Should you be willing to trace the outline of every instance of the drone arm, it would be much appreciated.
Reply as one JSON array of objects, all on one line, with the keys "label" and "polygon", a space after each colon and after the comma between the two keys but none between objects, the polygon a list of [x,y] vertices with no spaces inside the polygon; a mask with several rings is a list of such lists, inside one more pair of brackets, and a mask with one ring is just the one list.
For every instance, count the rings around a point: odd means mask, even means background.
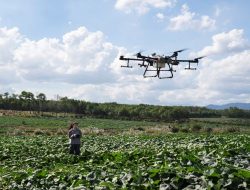
[{"label": "drone arm", "polygon": [[120,56],[120,60],[124,60],[128,62],[127,63],[126,65],[121,65],[121,67],[122,67],[133,68],[131,67],[133,66],[129,65],[129,61],[145,61],[143,59],[135,58],[125,58],[124,56]]},{"label": "drone arm", "polygon": [[176,60],[179,62],[187,62],[188,63],[188,67],[184,68],[187,70],[196,70],[196,68],[192,67],[191,68],[191,63],[197,63],[198,65],[199,60],[198,59],[194,59],[192,60]]},{"label": "drone arm", "polygon": [[120,60],[134,61],[143,61],[143,59],[139,58],[126,58],[122,56],[120,56]]},{"label": "drone arm", "polygon": [[179,62],[183,62],[194,63],[198,63],[198,59],[194,59],[192,60],[176,60]]},{"label": "drone arm", "polygon": [[[129,61],[138,61],[143,62],[138,64],[141,68],[142,66],[145,67],[148,65],[152,66],[154,61],[159,60],[156,58],[150,57],[139,55],[137,55],[137,58],[127,58],[123,56],[119,56],[121,57],[118,59],[127,61],[127,64],[125,65],[120,66],[123,67],[131,68],[133,67],[129,65]],[[149,64],[145,64],[146,61]]]}]

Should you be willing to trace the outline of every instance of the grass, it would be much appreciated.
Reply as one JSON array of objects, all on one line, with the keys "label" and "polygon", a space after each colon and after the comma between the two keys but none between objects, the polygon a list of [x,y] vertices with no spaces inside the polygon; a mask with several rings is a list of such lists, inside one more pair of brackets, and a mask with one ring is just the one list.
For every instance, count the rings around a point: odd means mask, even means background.
[{"label": "grass", "polygon": [[79,123],[80,128],[85,129],[85,128],[92,129],[96,128],[106,130],[111,130],[113,129],[118,131],[122,131],[131,128],[135,128],[149,126],[154,126],[159,124],[155,122],[132,121],[122,120],[103,119],[91,118],[85,117],[87,118],[76,119],[68,118],[46,117],[31,117],[11,116],[0,116],[0,133],[10,133],[19,131],[18,134],[21,134],[22,130],[28,133],[34,133],[37,129],[50,131],[55,132],[59,129],[67,130],[70,122],[75,121]]},{"label": "grass", "polygon": [[80,128],[84,130],[88,134],[97,134],[95,135],[106,134],[128,133],[139,134],[155,134],[175,132],[180,133],[195,133],[197,132],[202,133],[213,132],[217,133],[226,132],[232,133],[247,132],[249,133],[250,129],[250,119],[241,119],[219,118],[196,118],[186,122],[182,123],[163,123],[157,122],[137,121],[121,120],[105,119],[86,117],[81,118],[65,117],[41,117],[35,116],[31,117],[17,116],[0,116],[0,134],[22,135],[29,134],[37,135],[40,129],[40,133],[47,134],[66,134],[68,126],[70,122],[75,121],[79,123]]},{"label": "grass", "polygon": [[227,118],[224,117],[220,118],[192,118],[191,121],[205,124],[210,125],[215,127],[219,125],[228,125],[235,126],[246,127],[250,127],[250,119],[234,118]]}]

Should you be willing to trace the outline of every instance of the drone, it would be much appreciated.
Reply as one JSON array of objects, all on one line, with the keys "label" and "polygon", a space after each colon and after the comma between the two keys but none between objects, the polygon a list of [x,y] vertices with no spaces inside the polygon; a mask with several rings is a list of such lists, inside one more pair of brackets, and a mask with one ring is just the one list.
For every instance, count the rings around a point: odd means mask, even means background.
[{"label": "drone", "polygon": [[[157,55],[156,53],[152,53],[151,56],[144,56],[141,51],[133,55],[137,57],[133,58],[125,57],[122,54],[119,59],[122,60],[127,61],[127,65],[121,65],[121,67],[132,68],[131,64],[130,66],[130,61],[137,61],[139,66],[145,68],[143,75],[144,78],[153,77],[157,77],[160,79],[173,78],[173,72],[176,72],[173,67],[179,65],[179,63],[185,62],[189,65],[184,69],[189,70],[196,70],[196,68],[192,66],[191,65],[191,64],[196,63],[198,67],[199,60],[205,57],[206,56],[198,57],[193,59],[189,59],[183,60],[178,58],[179,53],[187,49],[182,49],[177,51],[172,52],[172,55],[168,56],[162,55]],[[169,74],[164,74],[167,73]]]}]

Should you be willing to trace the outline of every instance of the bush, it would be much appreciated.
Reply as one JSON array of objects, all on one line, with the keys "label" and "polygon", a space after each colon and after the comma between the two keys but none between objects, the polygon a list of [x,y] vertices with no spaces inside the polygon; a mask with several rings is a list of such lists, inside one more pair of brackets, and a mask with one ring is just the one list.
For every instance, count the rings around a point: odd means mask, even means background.
[{"label": "bush", "polygon": [[173,133],[175,133],[179,132],[179,128],[174,126],[172,127],[170,127],[170,131]]},{"label": "bush", "polygon": [[38,129],[39,130],[35,130],[33,134],[36,135],[44,135],[44,132],[42,130]]},{"label": "bush", "polygon": [[67,135],[67,131],[61,130],[63,129],[59,129],[56,131],[56,135]]},{"label": "bush", "polygon": [[203,128],[198,124],[194,124],[191,129],[193,133],[194,132],[198,132]]},{"label": "bush", "polygon": [[21,130],[17,129],[15,129],[13,133],[13,135],[17,136],[21,136],[25,135],[25,132]]},{"label": "bush", "polygon": [[136,130],[143,131],[144,131],[146,130],[142,127],[137,127]]},{"label": "bush", "polygon": [[50,131],[46,130],[42,133],[45,135],[52,136],[52,133]]},{"label": "bush", "polygon": [[184,133],[188,133],[189,131],[189,129],[187,128],[181,128],[180,131]]},{"label": "bush", "polygon": [[213,132],[213,128],[209,127],[207,127],[206,129],[205,127],[205,132],[209,133]]},{"label": "bush", "polygon": [[227,127],[227,132],[231,133],[240,132],[240,128],[236,127],[229,127],[228,129]]}]

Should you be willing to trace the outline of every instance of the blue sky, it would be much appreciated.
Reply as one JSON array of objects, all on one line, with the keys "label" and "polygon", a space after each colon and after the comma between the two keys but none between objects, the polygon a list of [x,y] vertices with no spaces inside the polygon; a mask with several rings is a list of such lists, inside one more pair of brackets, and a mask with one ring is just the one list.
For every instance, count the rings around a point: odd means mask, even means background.
[{"label": "blue sky", "polygon": [[[6,1],[0,0],[0,92],[20,93],[23,89],[35,93],[44,92],[50,99],[58,95],[95,102],[112,102],[137,104],[141,103],[163,105],[196,105],[219,104],[235,102],[250,102],[250,80],[249,75],[250,69],[249,18],[248,14],[250,2],[246,0],[233,1],[219,0],[202,1],[192,0],[183,1],[179,0],[74,0],[10,0]],[[139,68],[129,70],[120,68],[121,62],[117,59],[121,54],[130,55],[140,50],[144,50],[144,54],[150,54],[154,52],[167,55],[171,52],[183,48],[189,49],[179,56],[183,58],[207,55],[200,63],[197,71],[191,72],[185,71],[185,65],[179,65],[173,79],[161,80],[154,78],[145,80],[142,76],[143,71]]]}]

